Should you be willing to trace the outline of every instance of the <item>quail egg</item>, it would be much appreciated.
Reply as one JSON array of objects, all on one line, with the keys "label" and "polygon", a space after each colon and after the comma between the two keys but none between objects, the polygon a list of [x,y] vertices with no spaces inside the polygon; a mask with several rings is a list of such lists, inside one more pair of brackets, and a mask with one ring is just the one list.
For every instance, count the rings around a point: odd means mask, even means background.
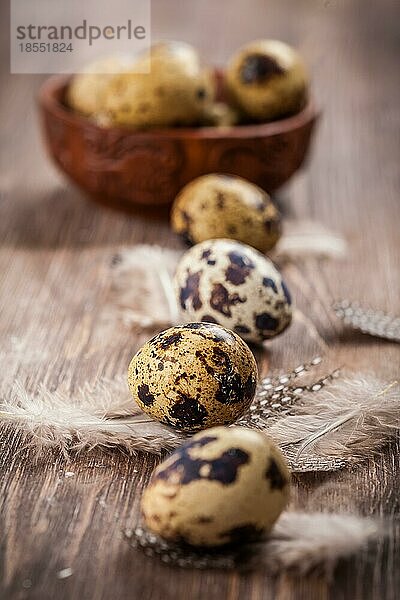
[{"label": "quail egg", "polygon": [[105,110],[114,123],[133,126],[140,128],[199,124],[214,98],[214,84],[211,72],[203,67],[195,49],[189,45],[179,42],[164,42],[153,46],[150,51],[136,62],[136,72],[128,72],[115,77],[107,88],[105,99]]},{"label": "quail egg", "polygon": [[255,393],[257,378],[257,367],[254,357],[247,345],[234,333],[218,325],[207,323],[192,323],[165,330],[146,343],[133,358],[129,366],[128,381],[131,392],[138,405],[149,415],[157,420],[182,430],[191,431],[207,428],[219,424],[230,424],[244,414],[249,407]]},{"label": "quail egg", "polygon": [[188,320],[217,323],[234,331],[247,341],[259,343],[282,332],[291,322],[292,314],[290,294],[278,270],[268,258],[249,246],[233,240],[218,239],[205,241],[190,248],[179,261],[174,278],[177,299],[184,317]]},{"label": "quail egg", "polygon": [[171,223],[173,230],[191,243],[195,243],[214,238],[232,238],[248,244],[263,252],[269,251],[277,242],[281,234],[281,219],[278,211],[267,193],[257,186],[242,178],[236,176],[223,174],[208,174],[195,179],[184,187],[174,201],[171,216]]},{"label": "quail egg", "polygon": [[286,505],[289,499],[290,473],[280,450],[261,432],[241,427],[216,427],[195,435],[178,449],[156,468],[142,499],[141,508],[145,523],[148,529],[170,541],[182,541],[195,546],[217,546],[257,539],[268,532]]},{"label": "quail egg", "polygon": [[226,74],[226,81],[229,94],[233,102],[248,118],[260,121],[266,121],[275,119],[295,113],[303,108],[307,99],[309,82],[307,71],[299,54],[291,47],[281,41],[271,40],[259,40],[242,47],[233,57],[228,66]]},{"label": "quail egg", "polygon": [[67,101],[70,107],[76,111],[86,116],[95,116],[102,113],[104,106],[104,100],[107,88],[111,80],[116,74],[127,70],[131,62],[128,57],[120,56],[105,58],[89,65],[73,77],[67,92]]}]

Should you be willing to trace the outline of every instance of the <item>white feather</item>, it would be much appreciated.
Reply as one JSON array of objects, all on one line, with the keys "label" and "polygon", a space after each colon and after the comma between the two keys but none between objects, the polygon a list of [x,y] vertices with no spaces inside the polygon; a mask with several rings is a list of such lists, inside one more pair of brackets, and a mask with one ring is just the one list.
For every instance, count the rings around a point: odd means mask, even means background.
[{"label": "white feather", "polygon": [[69,450],[80,451],[84,449],[117,447],[131,453],[142,451],[159,454],[163,450],[170,450],[178,446],[183,439],[180,435],[143,414],[134,402],[129,393],[126,381],[120,377],[113,381],[102,378],[94,387],[86,385],[78,390],[74,396],[63,390],[50,391],[41,384],[35,394],[30,394],[20,383],[16,383],[10,398],[0,402],[0,420],[13,423],[23,434],[27,444],[35,448],[39,454],[45,447],[54,447],[66,455]]},{"label": "white feather", "polygon": [[274,256],[277,260],[281,259],[289,261],[304,258],[324,258],[341,259],[345,257],[347,253],[347,244],[344,238],[339,234],[331,231],[321,224],[317,222],[308,220],[302,220],[298,221],[285,221],[283,234],[281,238],[278,242],[274,250]]},{"label": "white feather", "polygon": [[347,514],[323,513],[284,512],[275,525],[268,540],[262,547],[262,554],[254,557],[256,561],[261,561],[271,571],[294,570],[303,575],[316,568],[321,568],[330,575],[339,559],[355,554],[364,548],[371,541],[384,533],[384,527],[375,520]]},{"label": "white feather", "polygon": [[[294,414],[271,419],[259,419],[254,423],[250,420],[241,424],[258,427],[267,433],[281,448],[295,471],[332,470],[344,467],[346,463],[362,460],[372,456],[392,438],[400,428],[400,399],[398,385],[386,385],[369,375],[359,375],[338,380],[318,392],[304,393],[291,408]],[[94,447],[121,448],[130,452],[139,451],[158,453],[178,447],[187,436],[161,424],[144,415],[131,398],[125,380],[119,377],[113,381],[102,379],[93,387],[86,385],[73,395],[64,390],[51,391],[40,385],[35,395],[30,394],[20,383],[16,384],[10,398],[0,402],[0,420],[13,423],[39,452],[46,446],[55,447],[65,454],[70,450],[78,451]]]},{"label": "white feather", "polygon": [[337,379],[332,385],[322,389],[318,394],[304,394],[294,410],[294,414],[277,420],[266,432],[282,447],[297,445],[297,458],[304,454],[320,457],[340,457],[350,461],[364,459],[370,457],[389,441],[400,428],[400,392],[398,382],[384,383],[372,375],[361,373]]},{"label": "white feather", "polygon": [[125,322],[130,325],[137,325],[143,328],[154,327],[167,327],[178,322],[179,318],[179,313],[173,285],[173,275],[180,255],[179,251],[173,250],[155,245],[138,245],[123,250],[116,255],[112,264],[111,277],[112,301],[118,307]]}]

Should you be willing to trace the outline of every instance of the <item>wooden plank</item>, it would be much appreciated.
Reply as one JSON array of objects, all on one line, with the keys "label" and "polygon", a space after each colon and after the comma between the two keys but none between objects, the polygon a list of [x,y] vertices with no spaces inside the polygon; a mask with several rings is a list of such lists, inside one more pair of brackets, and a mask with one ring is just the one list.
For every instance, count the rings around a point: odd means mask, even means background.
[{"label": "wooden plank", "polygon": [[[333,298],[348,297],[400,314],[398,166],[399,95],[397,49],[398,4],[394,0],[335,2],[329,0],[268,3],[252,0],[244,4],[236,0],[195,4],[153,0],[153,37],[185,38],[198,44],[211,61],[222,62],[239,43],[264,35],[283,39],[298,45],[312,69],[315,94],[324,112],[310,164],[283,193],[290,213],[298,217],[313,217],[348,236],[351,251],[344,263],[309,261],[289,267],[286,273],[299,309],[314,322],[322,342],[298,321],[285,336],[268,345],[266,355],[273,369],[292,366],[329,347],[330,362],[376,372],[383,377],[395,378],[399,363],[399,346],[345,331],[328,310]],[[30,450],[22,447],[20,437],[7,427],[0,438],[1,465],[0,492],[0,588],[4,598],[134,598],[149,599],[188,598],[297,598],[397,598],[400,587],[399,562],[399,446],[395,444],[383,454],[357,469],[324,476],[309,475],[295,477],[292,505],[306,509],[355,510],[365,514],[384,515],[397,523],[396,536],[387,544],[382,538],[371,556],[364,553],[339,567],[332,582],[320,574],[301,578],[286,575],[273,579],[260,572],[236,574],[172,570],[129,549],[120,532],[137,521],[140,493],[158,459],[142,455],[133,460],[116,453],[92,453],[69,461],[50,453],[36,462]],[[2,361],[1,392],[6,394],[16,377],[33,391],[40,381],[54,387],[62,383],[74,389],[83,382],[124,373],[131,356],[147,336],[136,335],[111,319],[103,306],[108,296],[107,264],[120,245],[156,241],[171,248],[179,244],[163,221],[150,222],[141,216],[130,217],[91,205],[52,168],[43,153],[33,99],[42,78],[6,75],[8,66],[3,64],[0,112],[2,116],[0,190],[1,355]],[[57,574],[68,567],[72,575],[61,580]],[[5,51],[8,35],[2,36]]]}]

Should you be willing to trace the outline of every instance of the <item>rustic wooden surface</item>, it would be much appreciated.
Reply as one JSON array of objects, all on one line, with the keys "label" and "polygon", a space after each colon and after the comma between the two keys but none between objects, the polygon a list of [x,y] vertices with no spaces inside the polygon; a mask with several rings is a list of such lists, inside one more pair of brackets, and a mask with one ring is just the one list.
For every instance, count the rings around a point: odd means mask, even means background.
[{"label": "rustic wooden surface", "polygon": [[[394,1],[288,0],[273,2],[229,0],[204,3],[153,0],[153,36],[186,38],[201,47],[209,59],[223,61],[233,48],[245,40],[264,35],[281,38],[298,46],[312,68],[315,93],[324,113],[310,164],[284,192],[285,205],[292,215],[317,219],[348,236],[350,251],[345,262],[309,262],[287,268],[287,276],[299,308],[311,318],[337,364],[372,370],[385,377],[397,376],[400,347],[343,330],[328,308],[333,297],[349,297],[400,314],[399,151],[398,3]],[[234,573],[179,571],[163,566],[131,550],[121,536],[122,529],[136,523],[140,493],[158,459],[142,455],[133,460],[116,453],[94,453],[67,461],[49,453],[36,465],[14,431],[5,429],[1,437],[0,490],[0,595],[4,598],[66,599],[75,598],[115,599],[222,598],[236,599],[303,598],[395,599],[399,597],[399,532],[389,540],[339,566],[331,582],[319,574],[301,578],[285,574],[273,580],[262,572]],[[178,246],[166,223],[111,212],[91,204],[53,169],[44,154],[36,121],[34,97],[42,78],[30,76],[9,76],[7,61],[3,62],[0,107],[1,124],[0,218],[1,250],[1,394],[9,393],[15,377],[34,390],[40,381],[54,388],[62,382],[73,390],[82,382],[124,373],[131,356],[148,334],[134,335],[106,313],[103,305],[108,293],[107,265],[114,251],[122,245],[155,241],[170,246]],[[386,515],[394,524],[399,512],[399,447],[395,444],[381,456],[353,470],[332,475],[295,477],[292,506],[308,509],[357,510],[363,514]],[[304,325],[296,322],[289,333],[267,347],[271,368],[289,367],[322,351],[320,340],[305,334]],[[61,580],[57,573],[66,567],[73,570],[70,576]],[[2,55],[7,56],[7,35],[2,34]],[[3,7],[2,23],[6,26],[9,19]]]}]

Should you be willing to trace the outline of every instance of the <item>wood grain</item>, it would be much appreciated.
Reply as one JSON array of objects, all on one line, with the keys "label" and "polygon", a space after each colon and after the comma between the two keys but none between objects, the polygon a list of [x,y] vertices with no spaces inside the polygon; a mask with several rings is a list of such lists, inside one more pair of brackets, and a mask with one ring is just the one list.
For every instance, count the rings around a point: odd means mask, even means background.
[{"label": "wood grain", "polygon": [[[197,44],[211,62],[223,62],[236,46],[249,39],[262,36],[278,37],[298,46],[312,69],[314,90],[324,113],[309,166],[281,194],[280,203],[291,216],[313,217],[347,236],[351,249],[343,263],[311,261],[289,267],[286,274],[300,310],[312,320],[329,350],[331,363],[375,371],[383,377],[398,376],[400,347],[344,330],[328,308],[333,298],[348,297],[400,315],[399,145],[398,4],[395,0],[372,1],[296,0],[265,3],[261,0],[190,3],[153,1],[153,38],[183,38]],[[310,599],[337,598],[394,600],[399,597],[400,582],[399,519],[399,444],[393,444],[384,454],[356,469],[325,476],[309,475],[295,478],[292,506],[306,509],[357,510],[363,514],[386,515],[395,531],[389,541],[380,540],[374,548],[339,566],[332,582],[320,575],[299,578],[286,573],[273,580],[262,572],[234,573],[178,571],[154,562],[129,549],[120,532],[137,521],[140,494],[157,460],[144,454],[134,459],[115,453],[94,453],[67,461],[50,453],[36,463],[13,429],[5,428],[1,435],[0,496],[0,595],[4,598],[22,599],[129,598],[151,599],[188,598]],[[125,372],[130,357],[147,336],[134,334],[112,320],[103,307],[108,294],[107,264],[116,249],[125,244],[156,242],[172,247],[179,244],[164,221],[116,213],[92,205],[55,172],[45,156],[38,129],[34,100],[41,77],[9,75],[6,61],[1,68],[3,83],[1,87],[0,260],[1,394],[8,394],[15,377],[34,390],[40,381],[54,387],[62,383],[74,390],[80,383]],[[265,355],[273,368],[290,367],[322,350],[316,336],[305,335],[305,326],[297,322],[288,333],[269,345]],[[7,34],[1,37],[2,55],[7,56]],[[60,580],[58,573],[65,568],[73,569],[70,576]],[[9,19],[2,2],[3,30]]]}]

